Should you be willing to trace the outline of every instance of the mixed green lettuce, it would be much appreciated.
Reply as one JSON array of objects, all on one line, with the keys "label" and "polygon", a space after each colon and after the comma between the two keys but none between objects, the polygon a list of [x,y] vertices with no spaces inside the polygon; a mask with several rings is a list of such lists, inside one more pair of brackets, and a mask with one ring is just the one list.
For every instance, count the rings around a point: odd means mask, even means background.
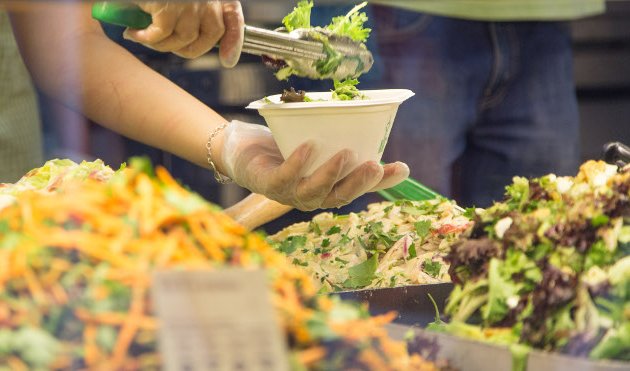
[{"label": "mixed green lettuce", "polygon": [[313,1],[305,0],[301,0],[293,10],[293,11],[283,18],[282,22],[287,31],[290,32],[302,28],[311,28],[311,24],[310,20],[311,16],[311,10],[313,7]]},{"label": "mixed green lettuce", "polygon": [[113,169],[104,164],[102,160],[75,162],[68,159],[54,159],[46,162],[43,166],[33,169],[26,174],[19,180],[12,184],[4,183],[0,183],[0,209],[13,203],[17,194],[29,190],[41,192],[51,192],[55,190],[66,182],[73,180],[80,180],[89,178],[100,180],[107,180],[115,173]]},{"label": "mixed green lettuce", "polygon": [[576,177],[558,177],[551,175],[536,179],[515,178],[513,184],[507,187],[505,200],[485,210],[477,210],[474,214],[475,224],[469,236],[454,245],[446,259],[450,264],[449,274],[456,285],[448,300],[445,313],[450,319],[449,323],[437,322],[431,328],[458,335],[509,345],[514,344],[594,359],[630,360],[630,168],[617,172],[617,167],[599,162],[587,162]]},{"label": "mixed green lettuce", "polygon": [[364,12],[359,11],[366,6],[368,2],[362,2],[349,11],[346,15],[334,17],[331,22],[326,28],[334,35],[346,37],[358,42],[366,42],[372,29],[364,27],[365,22],[367,22],[368,18]]},{"label": "mixed green lettuce", "polygon": [[[315,62],[315,68],[321,76],[331,75],[343,62],[344,57],[333,48],[330,42],[330,38],[347,38],[353,41],[362,43],[366,41],[369,36],[371,29],[363,26],[368,19],[366,13],[359,11],[366,6],[367,1],[357,5],[345,15],[334,17],[329,25],[322,27],[312,27],[310,18],[313,5],[313,0],[301,0],[293,10],[282,21],[285,29],[289,32],[299,29],[312,29],[311,37],[323,43],[326,58]],[[354,79],[347,79],[343,81],[334,80],[333,100],[348,100],[365,98],[356,87],[358,80]],[[285,80],[294,75],[299,75],[299,72],[290,66],[285,66],[275,73],[278,80]]]},{"label": "mixed green lettuce", "polygon": [[363,99],[365,96],[360,92],[356,86],[359,83],[357,79],[349,79],[342,81],[334,80],[334,89],[332,93],[332,100],[344,100]]}]

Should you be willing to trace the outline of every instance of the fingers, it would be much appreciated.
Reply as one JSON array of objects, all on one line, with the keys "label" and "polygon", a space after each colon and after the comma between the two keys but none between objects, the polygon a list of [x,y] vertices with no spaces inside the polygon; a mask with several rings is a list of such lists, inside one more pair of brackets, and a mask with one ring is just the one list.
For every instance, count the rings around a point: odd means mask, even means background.
[{"label": "fingers", "polygon": [[342,174],[346,171],[348,165],[352,164],[356,158],[356,154],[349,150],[342,150],[327,161],[322,165],[311,175],[302,179],[297,185],[295,192],[295,198],[298,205],[296,206],[301,210],[312,210],[321,207],[322,203],[330,193],[335,185],[341,178]]},{"label": "fingers", "polygon": [[399,162],[383,165],[384,170],[384,174],[382,180],[375,186],[368,191],[372,192],[393,187],[409,177],[410,172],[409,168],[405,163]]},{"label": "fingers", "polygon": [[203,9],[199,11],[202,13],[198,19],[198,34],[195,40],[194,40],[184,47],[173,53],[185,58],[196,58],[210,51],[224,37],[225,27],[222,5],[222,1],[209,1],[203,4]]},{"label": "fingers", "polygon": [[144,30],[127,29],[124,33],[125,38],[138,42],[154,50],[165,52],[171,52],[185,58],[196,58],[208,52],[216,45],[220,43],[219,57],[223,66],[232,67],[237,63],[241,53],[244,35],[244,21],[240,1],[220,1],[214,0],[202,2],[162,2],[138,3],[141,9],[152,15],[152,24]]},{"label": "fingers", "polygon": [[345,206],[377,185],[382,180],[384,173],[384,168],[374,161],[369,161],[359,166],[343,179],[337,183],[321,205],[324,208],[338,207]]},{"label": "fingers", "polygon": [[222,4],[223,18],[223,22],[225,26],[225,33],[224,33],[220,43],[219,57],[221,62],[224,67],[230,68],[236,65],[240,57],[244,36],[244,19],[240,1],[223,1]]},{"label": "fingers", "polygon": [[144,11],[152,15],[152,24],[144,30],[126,29],[123,35],[125,39],[128,39],[145,45],[152,48],[154,44],[164,41],[174,33],[180,13],[182,9],[181,5],[175,5],[167,3],[151,2],[141,2],[136,4]]},{"label": "fingers", "polygon": [[199,38],[201,16],[198,3],[187,3],[183,5],[182,4],[177,15],[178,18],[173,31],[170,36],[163,40],[152,44],[151,47],[156,50],[165,52],[170,51],[176,51],[185,48]]},{"label": "fingers", "polygon": [[269,187],[277,190],[293,188],[298,182],[302,175],[303,170],[308,166],[314,150],[314,143],[310,141],[302,144],[281,164],[276,168],[270,179],[268,179]]}]

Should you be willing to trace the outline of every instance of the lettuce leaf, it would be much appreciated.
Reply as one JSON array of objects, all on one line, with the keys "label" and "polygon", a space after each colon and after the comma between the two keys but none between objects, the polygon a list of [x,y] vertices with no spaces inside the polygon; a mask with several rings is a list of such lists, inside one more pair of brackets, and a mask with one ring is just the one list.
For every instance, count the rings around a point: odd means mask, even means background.
[{"label": "lettuce leaf", "polygon": [[609,330],[604,337],[593,349],[589,355],[590,358],[597,359],[614,359],[630,361],[630,352],[628,351],[630,348],[630,322],[627,322],[617,328]]},{"label": "lettuce leaf", "polygon": [[287,31],[290,32],[296,29],[303,28],[311,28],[310,18],[311,16],[311,10],[313,6],[313,1],[305,0],[301,0],[293,10],[293,11],[283,18],[282,22]]},{"label": "lettuce leaf", "polygon": [[350,268],[349,269],[349,278],[344,282],[344,286],[348,288],[357,288],[366,286],[370,284],[374,278],[375,274],[378,264],[378,257],[376,253],[372,257],[365,261]]},{"label": "lettuce leaf", "polygon": [[491,324],[501,321],[508,313],[510,309],[509,301],[515,299],[518,303],[518,292],[521,288],[509,277],[504,277],[501,273],[501,263],[498,259],[494,258],[490,260],[488,272],[488,298],[487,302],[481,309],[482,316],[486,323]]},{"label": "lettuce leaf", "polygon": [[368,19],[367,15],[363,12],[359,12],[359,10],[366,6],[368,2],[364,2],[357,5],[344,16],[338,16],[333,18],[331,23],[325,28],[332,32],[335,35],[347,37],[358,42],[365,42],[369,36],[371,29],[369,28],[363,28],[364,24]]},{"label": "lettuce leaf", "polygon": [[332,100],[344,100],[363,99],[364,95],[360,93],[360,92],[356,86],[359,83],[357,79],[349,79],[342,81],[334,80],[334,89],[332,93]]},{"label": "lettuce leaf", "polygon": [[114,174],[114,170],[104,164],[102,160],[88,161],[82,161],[79,165],[70,159],[54,159],[46,162],[43,166],[31,170],[15,183],[6,185],[0,188],[0,195],[4,195],[15,196],[27,190],[44,191],[52,191],[57,187],[70,180],[83,180],[91,177],[102,180],[107,180]]}]

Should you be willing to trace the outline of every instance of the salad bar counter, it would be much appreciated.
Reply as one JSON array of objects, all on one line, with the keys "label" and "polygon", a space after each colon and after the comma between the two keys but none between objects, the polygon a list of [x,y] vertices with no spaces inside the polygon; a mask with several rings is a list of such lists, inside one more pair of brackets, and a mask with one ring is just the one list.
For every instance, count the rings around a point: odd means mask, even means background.
[{"label": "salad bar counter", "polygon": [[[290,225],[273,235],[251,230],[252,224],[236,222],[263,210],[242,207],[222,210],[180,184],[166,170],[138,157],[116,171],[100,161],[78,163],[68,160],[52,160],[26,174],[15,184],[0,184],[0,370],[321,370],[466,371],[489,370],[584,370],[609,371],[630,369],[630,149],[618,143],[606,147],[605,161],[587,161],[571,176],[514,177],[502,200],[485,209],[464,209],[411,179],[382,193],[388,199],[359,212],[342,215],[324,212],[305,222]],[[292,90],[251,103],[268,122],[280,150],[289,154],[304,137],[320,140],[321,162],[347,146],[360,155],[357,163],[380,160],[399,105],[414,93],[406,90],[358,91],[356,78],[335,81],[331,93],[308,93]],[[282,21],[286,31],[302,31],[321,56],[312,66],[321,78],[334,75],[348,61],[360,71],[365,64],[339,45],[351,41],[353,48],[367,54],[364,2],[322,28],[310,25],[312,2],[303,1]],[[294,60],[270,60],[279,79],[302,74]],[[356,122],[353,131],[333,130],[343,120]],[[250,295],[239,295],[238,285],[248,287]],[[328,134],[320,137],[299,125]],[[322,130],[319,121],[332,125],[330,130]],[[220,353],[230,353],[228,365]]]},{"label": "salad bar counter", "polygon": [[[567,362],[580,369],[614,370],[627,369],[630,356],[630,290],[630,169],[627,165],[626,147],[615,144],[608,147],[607,159],[620,166],[592,161],[584,163],[575,177],[558,177],[552,174],[536,179],[514,178],[514,183],[507,187],[505,199],[486,209],[467,210],[462,216],[437,206],[449,201],[402,201],[371,206],[368,212],[343,216],[320,215],[310,222],[289,227],[270,239],[282,239],[277,247],[323,284],[322,290],[346,290],[352,285],[369,289],[342,293],[342,297],[368,301],[373,307],[373,314],[396,309],[399,313],[396,323],[425,326],[433,318],[426,330],[501,346],[515,353],[514,366],[525,370],[528,350],[532,349],[562,354],[563,366],[531,369],[568,369]],[[457,354],[463,369],[484,369],[472,367],[460,353],[465,343],[419,330],[418,336],[431,338],[447,349],[439,353],[448,357]],[[400,287],[420,283],[417,278],[432,274],[427,262],[439,264],[449,275],[441,275],[436,270],[434,279],[424,282],[452,281],[454,285],[440,284]],[[326,230],[332,228],[342,236],[329,245]],[[352,233],[355,223],[364,224],[359,239]],[[346,259],[356,259],[357,253],[366,255],[344,270]],[[376,230],[368,217],[380,211]],[[428,254],[430,260],[417,261],[418,251]],[[430,244],[422,239],[428,235],[439,242]],[[570,363],[573,358],[593,360]],[[325,226],[321,234],[316,231],[320,223]],[[416,270],[405,269],[410,263]],[[345,247],[338,247],[340,239]]]},{"label": "salad bar counter", "polygon": [[182,187],[165,171],[137,158],[116,172],[99,161],[79,164],[66,160],[54,160],[26,174],[18,183],[0,185],[0,241],[2,290],[0,304],[0,363],[12,369],[156,369],[161,364],[156,334],[159,327],[149,289],[152,271],[165,269],[219,271],[228,267],[268,270],[270,292],[278,321],[286,337],[292,368],[322,370],[362,369],[379,370],[483,370],[480,359],[497,356],[496,370],[628,370],[630,358],[630,169],[620,156],[608,155],[616,165],[593,161],[583,164],[575,177],[546,176],[536,179],[514,178],[504,200],[487,209],[460,210],[453,202],[439,198],[425,201],[395,200],[372,205],[365,211],[347,215],[319,214],[312,221],[293,225],[270,237],[248,232],[215,207]]}]

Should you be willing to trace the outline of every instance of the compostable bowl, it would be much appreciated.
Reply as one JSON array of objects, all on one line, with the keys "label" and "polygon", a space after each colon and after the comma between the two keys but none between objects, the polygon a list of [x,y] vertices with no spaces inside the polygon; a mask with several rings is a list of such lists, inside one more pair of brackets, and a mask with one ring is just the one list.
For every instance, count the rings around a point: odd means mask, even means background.
[{"label": "compostable bowl", "polygon": [[322,92],[306,93],[313,102],[284,103],[280,101],[280,94],[250,103],[247,109],[256,109],[264,118],[285,160],[301,144],[308,140],[313,140],[316,145],[315,156],[305,175],[309,175],[335,154],[344,149],[351,149],[357,154],[356,161],[347,168],[347,173],[366,161],[380,161],[399,106],[402,102],[415,94],[408,89],[388,89],[386,90],[367,90],[361,91],[368,99],[344,101],[331,100],[331,92]]}]

